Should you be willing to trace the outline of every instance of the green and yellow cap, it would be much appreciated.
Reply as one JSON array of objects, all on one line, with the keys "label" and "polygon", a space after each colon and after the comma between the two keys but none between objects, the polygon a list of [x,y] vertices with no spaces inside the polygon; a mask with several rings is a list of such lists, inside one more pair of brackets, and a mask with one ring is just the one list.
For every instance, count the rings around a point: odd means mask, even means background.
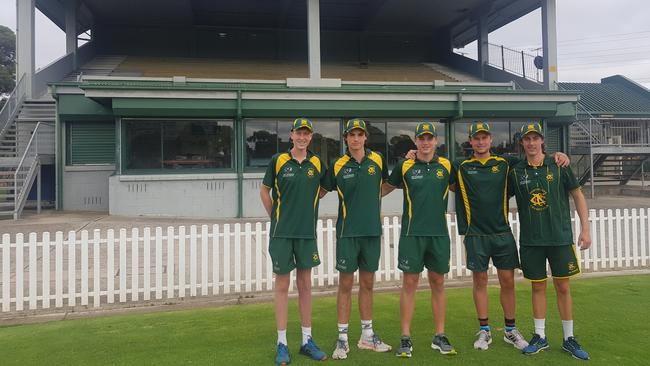
[{"label": "green and yellow cap", "polygon": [[364,120],[357,118],[353,119],[351,119],[347,121],[345,125],[344,134],[348,133],[354,129],[360,129],[367,133],[367,130],[366,123]]},{"label": "green and yellow cap", "polygon": [[296,130],[300,128],[306,128],[313,132],[313,127],[312,123],[309,119],[305,118],[298,118],[293,121],[291,131]]},{"label": "green and yellow cap", "polygon": [[478,121],[471,123],[469,127],[469,137],[473,137],[476,133],[481,132],[491,133],[490,131],[490,127],[488,123],[479,121]]},{"label": "green and yellow cap", "polygon": [[544,137],[542,126],[540,123],[529,123],[523,125],[520,130],[520,134],[519,138],[521,139],[522,138],[526,135],[533,132],[538,134],[543,137]]},{"label": "green and yellow cap", "polygon": [[416,126],[415,133],[415,137],[417,137],[421,136],[425,134],[429,134],[433,136],[433,137],[437,137],[437,133],[436,130],[435,125],[429,122],[421,122]]}]

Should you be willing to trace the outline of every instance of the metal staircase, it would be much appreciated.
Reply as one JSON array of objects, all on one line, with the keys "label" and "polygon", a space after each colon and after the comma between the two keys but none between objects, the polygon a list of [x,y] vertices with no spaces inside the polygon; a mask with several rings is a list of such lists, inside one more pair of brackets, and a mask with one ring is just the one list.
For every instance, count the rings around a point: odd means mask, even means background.
[{"label": "metal staircase", "polygon": [[[40,212],[40,169],[44,145],[50,145],[54,131],[54,124],[56,113],[54,101],[50,99],[36,100],[26,100],[25,96],[23,79],[21,79],[0,112],[0,216],[8,216],[17,219],[21,214],[33,185],[35,181],[39,181],[37,192],[37,207]],[[47,146],[47,153],[53,156],[53,149]],[[39,139],[41,146],[39,150]]]}]

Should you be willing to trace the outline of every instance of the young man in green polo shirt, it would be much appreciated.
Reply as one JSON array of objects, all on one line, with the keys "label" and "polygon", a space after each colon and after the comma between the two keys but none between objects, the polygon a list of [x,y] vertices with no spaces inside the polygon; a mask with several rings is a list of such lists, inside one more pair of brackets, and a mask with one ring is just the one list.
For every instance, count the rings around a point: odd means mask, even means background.
[{"label": "young man in green polo shirt", "polygon": [[382,182],[387,178],[387,168],[382,155],[364,147],[367,140],[367,129],[365,121],[358,119],[353,119],[346,122],[344,132],[347,149],[346,154],[338,159],[330,170],[324,188],[330,191],[337,191],[339,198],[339,210],[337,224],[336,268],[339,272],[339,283],[337,296],[338,338],[332,359],[345,359],[349,351],[348,334],[348,326],[351,309],[352,289],[354,282],[354,273],[359,269],[359,305],[362,333],[358,345],[358,349],[367,349],[379,352],[389,352],[392,346],[385,344],[373,330],[372,321],[372,314],[374,275],[378,268],[380,253],[382,229],[380,215]]},{"label": "young man in green polo shirt", "polygon": [[311,337],[311,268],[321,264],[316,243],[316,224],[321,183],[326,175],[326,167],[319,157],[310,152],[307,148],[311,142],[313,129],[312,122],[304,118],[298,118],[293,122],[290,136],[293,143],[291,150],[273,156],[265,174],[260,192],[262,202],[271,219],[269,250],[275,275],[275,312],[278,335],[276,365],[286,365],[290,363],[290,357],[286,335],[288,312],[288,290],[290,282],[290,271],[297,269],[297,284],[299,296],[299,305],[302,328],[302,345],[299,352],[315,360],[324,360],[328,357],[318,347]]},{"label": "young man in green polo shirt", "polygon": [[450,250],[450,240],[447,227],[446,213],[451,174],[451,163],[446,158],[435,155],[437,144],[437,135],[435,127],[432,123],[424,122],[418,124],[415,131],[415,141],[417,149],[417,158],[401,160],[393,170],[384,188],[385,195],[397,188],[403,189],[404,198],[401,231],[398,250],[398,268],[403,271],[403,284],[400,294],[400,315],[402,335],[397,353],[397,357],[411,357],[412,350],[411,333],[411,326],[415,305],[415,294],[421,273],[426,266],[428,273],[428,280],[432,295],[431,303],[435,327],[435,331],[431,347],[443,354],[455,355],[456,351],[451,345],[445,333],[445,321],[446,303],[444,283],[444,275],[449,272]]},{"label": "young man in green polo shirt", "polygon": [[588,360],[590,356],[580,346],[573,334],[573,317],[569,278],[581,272],[574,245],[570,208],[568,197],[572,195],[579,218],[581,230],[577,243],[581,250],[591,247],[587,205],[579,184],[569,167],[560,167],[544,153],[544,136],[542,127],[538,122],[522,126],[520,140],[526,154],[526,159],[513,166],[509,175],[509,192],[515,195],[518,207],[520,226],[520,248],[521,264],[524,276],[532,282],[532,300],[535,332],[529,345],[521,351],[529,356],[550,347],[545,332],[547,272],[546,263],[550,264],[564,334],[563,349],[577,359]]}]

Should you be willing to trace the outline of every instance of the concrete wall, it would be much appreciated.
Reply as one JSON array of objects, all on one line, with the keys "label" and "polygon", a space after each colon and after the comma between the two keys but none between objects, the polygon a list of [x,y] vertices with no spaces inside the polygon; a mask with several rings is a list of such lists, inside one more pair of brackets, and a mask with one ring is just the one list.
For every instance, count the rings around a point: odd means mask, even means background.
[{"label": "concrete wall", "polygon": [[211,218],[231,218],[236,217],[238,200],[236,174],[200,175],[182,174],[184,175],[114,176],[109,177],[109,214],[114,215],[137,216],[135,215],[152,216]]},{"label": "concrete wall", "polygon": [[111,165],[99,166],[70,166],[64,168],[62,186],[63,184],[63,210],[78,211],[109,211],[109,190],[108,186],[109,178],[115,171],[115,166]]}]

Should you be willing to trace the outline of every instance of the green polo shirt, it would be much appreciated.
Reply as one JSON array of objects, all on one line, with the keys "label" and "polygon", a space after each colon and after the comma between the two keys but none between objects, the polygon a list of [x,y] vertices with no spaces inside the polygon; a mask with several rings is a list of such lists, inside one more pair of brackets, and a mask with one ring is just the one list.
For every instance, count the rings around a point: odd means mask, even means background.
[{"label": "green polo shirt", "polygon": [[455,161],[452,170],[457,186],[455,198],[458,228],[458,232],[462,235],[488,235],[511,232],[508,220],[509,200],[507,187],[508,175],[511,166],[518,162],[518,158],[493,155],[484,159],[478,159],[474,157]]},{"label": "green polo shirt", "polygon": [[521,161],[512,167],[509,176],[509,193],[515,195],[518,207],[520,226],[520,246],[557,246],[573,244],[573,235],[570,212],[569,197],[570,191],[581,188],[570,167],[561,168],[557,165],[552,157],[546,157],[541,166],[537,167],[530,166],[526,160]]},{"label": "green polo shirt", "polygon": [[427,162],[412,159],[401,160],[393,170],[388,180],[389,184],[403,189],[404,199],[401,232],[401,236],[448,236],[447,222],[445,217],[451,173],[451,162],[443,157],[434,157],[433,161]]},{"label": "green polo shirt", "polygon": [[382,230],[380,215],[381,211],[381,184],[389,176],[382,154],[366,149],[364,157],[360,163],[350,156],[348,152],[337,160],[328,174],[328,178],[323,186],[326,190],[337,191],[339,198],[339,210],[337,224],[337,238],[350,237],[381,236]]},{"label": "green polo shirt", "polygon": [[290,152],[280,153],[273,156],[263,179],[263,184],[267,187],[272,189],[272,197],[273,203],[270,232],[272,237],[283,238],[305,238],[312,239],[316,238],[315,226],[318,215],[319,191],[321,183],[326,178],[326,166],[318,156],[308,151],[307,158],[300,163],[291,156]]}]

